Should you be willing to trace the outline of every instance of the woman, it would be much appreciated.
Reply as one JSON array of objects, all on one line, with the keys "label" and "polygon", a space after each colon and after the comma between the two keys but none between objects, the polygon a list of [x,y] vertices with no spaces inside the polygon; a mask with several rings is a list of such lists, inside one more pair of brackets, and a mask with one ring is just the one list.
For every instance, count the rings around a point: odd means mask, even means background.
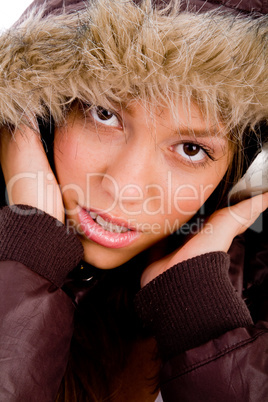
[{"label": "woman", "polygon": [[[173,3],[151,2],[97,1],[93,3],[52,1],[44,3],[40,13],[33,8],[23,16],[13,29],[2,36],[1,112],[2,116],[1,162],[10,206],[1,210],[1,396],[3,400],[55,400],[98,400],[155,400],[156,377],[161,364],[160,386],[165,401],[265,400],[267,393],[267,314],[264,308],[267,292],[267,260],[265,238],[258,239],[258,261],[253,276],[247,268],[250,252],[245,253],[241,237],[236,238],[229,253],[232,257],[231,268],[227,252],[234,238],[245,231],[267,207],[267,193],[228,207],[227,191],[241,176],[260,148],[267,123],[267,22],[265,4],[254,10],[205,2],[200,5]],[[141,290],[135,297],[135,307],[148,332],[143,329],[133,310],[133,300],[141,276]],[[254,292],[263,291],[255,316],[256,298]],[[245,268],[244,286],[255,285],[242,295],[244,264]],[[247,296],[253,318],[241,297]],[[158,360],[151,334],[156,338]]]}]

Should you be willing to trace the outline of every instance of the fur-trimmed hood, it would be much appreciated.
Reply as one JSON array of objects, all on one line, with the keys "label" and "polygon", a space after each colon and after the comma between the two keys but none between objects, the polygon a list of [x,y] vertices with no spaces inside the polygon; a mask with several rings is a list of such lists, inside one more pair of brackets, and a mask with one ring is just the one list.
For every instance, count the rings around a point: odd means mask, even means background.
[{"label": "fur-trimmed hood", "polygon": [[57,123],[62,121],[66,107],[71,101],[77,98],[87,103],[108,107],[115,103],[125,104],[133,99],[148,99],[163,104],[183,98],[185,102],[193,99],[204,111],[208,110],[221,118],[228,127],[254,125],[260,121],[268,121],[268,15],[257,18],[221,11],[200,13],[180,10],[180,1],[173,0],[173,7],[156,7],[146,0],[137,5],[133,1],[117,0],[83,1],[84,9],[78,7],[78,11],[47,15],[45,8],[33,8],[12,28],[0,36],[0,124],[18,125],[22,120],[28,120],[34,115],[44,117],[52,115]]}]

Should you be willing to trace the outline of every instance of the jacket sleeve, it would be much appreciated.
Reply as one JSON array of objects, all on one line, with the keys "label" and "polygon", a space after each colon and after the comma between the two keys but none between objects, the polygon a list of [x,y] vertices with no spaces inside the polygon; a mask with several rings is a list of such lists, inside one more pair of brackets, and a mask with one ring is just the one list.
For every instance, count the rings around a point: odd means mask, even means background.
[{"label": "jacket sleeve", "polygon": [[60,288],[67,274],[76,266],[83,256],[83,247],[74,234],[69,234],[61,223],[43,212],[26,206],[17,206],[12,208],[6,207],[0,211],[0,371],[0,400],[5,402],[38,401],[42,402],[54,400],[67,363],[69,348],[72,332],[74,307],[71,300]]},{"label": "jacket sleeve", "polygon": [[163,365],[160,377],[160,384],[163,401],[204,402],[263,402],[267,400],[268,390],[268,327],[267,322],[260,322],[254,325],[246,305],[230,281],[228,273],[229,263],[229,256],[221,252],[207,254],[193,258],[176,265],[152,281],[140,291],[136,297],[136,308],[145,326],[150,327],[156,338],[160,354],[163,360]]}]

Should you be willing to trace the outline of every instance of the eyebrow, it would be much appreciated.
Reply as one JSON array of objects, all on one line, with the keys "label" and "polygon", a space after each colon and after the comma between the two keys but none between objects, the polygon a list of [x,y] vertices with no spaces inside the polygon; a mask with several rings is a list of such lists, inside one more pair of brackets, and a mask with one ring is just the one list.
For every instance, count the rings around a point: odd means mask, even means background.
[{"label": "eyebrow", "polygon": [[211,129],[212,130],[206,129],[189,129],[183,128],[181,129],[179,128],[175,130],[175,134],[182,136],[201,137],[205,138],[206,137],[217,137],[220,139],[227,139],[225,135],[220,133],[219,129],[218,131]]},{"label": "eyebrow", "polygon": [[[186,136],[202,138],[208,138],[210,137],[217,138],[225,140],[229,140],[225,133],[220,133],[220,130],[216,130],[207,128],[208,129],[180,128],[176,128],[178,129],[174,129],[174,131],[175,135]],[[123,108],[121,104],[121,109],[125,109],[129,115],[130,114],[133,118],[135,114],[135,109],[136,108],[131,105],[125,105]]]}]

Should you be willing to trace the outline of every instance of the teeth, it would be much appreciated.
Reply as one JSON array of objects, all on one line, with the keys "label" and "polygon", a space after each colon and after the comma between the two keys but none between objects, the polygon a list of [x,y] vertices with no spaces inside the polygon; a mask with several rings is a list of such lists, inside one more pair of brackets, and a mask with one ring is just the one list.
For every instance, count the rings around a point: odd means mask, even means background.
[{"label": "teeth", "polygon": [[103,218],[98,215],[96,219],[96,222],[100,225],[105,228],[107,225],[108,227],[108,222],[106,222]]},{"label": "teeth", "polygon": [[119,233],[123,233],[128,231],[128,229],[124,227],[116,225],[106,221],[100,216],[94,213],[94,215],[96,215],[96,217],[95,219],[92,215],[92,213],[90,213],[91,217],[96,220],[97,223],[106,230],[112,232]]},{"label": "teeth", "polygon": [[96,219],[98,215],[97,214],[97,213],[90,211],[89,213],[92,218],[95,219]]},{"label": "teeth", "polygon": [[110,222],[105,221],[102,217],[97,214],[97,213],[90,211],[89,213],[92,219],[93,219],[102,227],[106,230],[112,232],[119,233],[123,233],[128,231],[128,229],[124,227],[117,225],[113,224]]}]

